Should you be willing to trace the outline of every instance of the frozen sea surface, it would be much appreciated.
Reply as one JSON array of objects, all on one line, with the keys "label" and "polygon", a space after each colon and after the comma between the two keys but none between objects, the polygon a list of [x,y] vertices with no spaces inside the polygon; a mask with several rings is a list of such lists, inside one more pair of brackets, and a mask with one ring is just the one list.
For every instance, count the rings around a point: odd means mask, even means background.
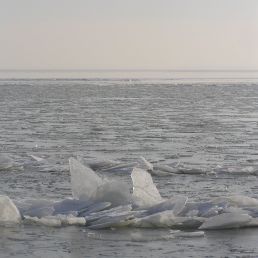
[{"label": "frozen sea surface", "polygon": [[[36,79],[26,74],[4,74],[0,80],[0,154],[8,155],[7,166],[1,169],[0,186],[0,193],[18,201],[33,198],[43,198],[53,200],[63,199],[71,195],[70,178],[68,168],[68,157],[80,157],[86,160],[99,159],[131,162],[143,156],[153,163],[167,165],[180,162],[185,167],[191,169],[200,169],[209,172],[223,168],[227,173],[216,173],[197,175],[179,174],[153,178],[162,196],[188,196],[190,200],[197,201],[230,194],[240,194],[258,198],[257,168],[258,162],[258,73],[245,74],[236,72],[232,74],[218,73],[209,74],[204,73],[191,76],[187,73],[148,75],[130,74],[118,76],[110,73],[90,76],[80,73],[65,79],[57,79],[45,72]],[[212,231],[206,232],[205,237],[180,237],[170,238],[170,230],[115,230],[93,231],[80,227],[51,228],[28,225],[0,227],[0,257],[70,257],[94,257],[98,256],[117,257],[244,257],[257,257],[258,228],[247,229]],[[120,179],[131,184],[129,172],[106,172],[106,175]],[[30,155],[44,158],[47,162],[36,162]],[[58,78],[67,76],[63,72]],[[13,166],[8,166],[13,160]]]}]

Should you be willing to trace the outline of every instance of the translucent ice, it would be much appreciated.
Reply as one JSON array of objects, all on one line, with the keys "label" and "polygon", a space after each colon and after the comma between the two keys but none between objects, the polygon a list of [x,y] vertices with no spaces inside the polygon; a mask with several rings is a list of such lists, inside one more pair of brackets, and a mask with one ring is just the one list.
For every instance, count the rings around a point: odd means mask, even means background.
[{"label": "translucent ice", "polygon": [[142,169],[138,168],[134,168],[132,172],[131,176],[133,183],[133,196],[135,200],[136,205],[144,207],[149,207],[153,205],[157,204],[163,201],[163,198],[161,197],[159,192],[153,182],[152,179],[151,175],[146,171]]},{"label": "translucent ice", "polygon": [[146,212],[150,215],[155,213],[160,212],[167,210],[172,210],[174,214],[175,215],[179,214],[184,208],[188,198],[187,197],[179,196],[177,197],[173,197],[169,199],[148,208]]},{"label": "translucent ice", "polygon": [[95,200],[98,201],[107,202],[111,202],[113,207],[116,206],[126,204],[130,202],[131,200],[130,188],[129,188],[128,184],[127,184],[123,182],[112,180],[104,180],[103,182],[98,188],[95,195]]},{"label": "translucent ice", "polygon": [[83,200],[71,199],[65,199],[65,200],[58,202],[57,201],[54,205],[54,214],[70,214],[75,212],[77,213],[84,209],[87,209],[92,203],[92,202],[87,200],[81,199]]},{"label": "translucent ice", "polygon": [[93,171],[88,167],[84,166],[74,158],[70,158],[69,161],[71,177],[72,191],[73,197],[77,199],[84,198],[88,200],[94,198],[96,194],[96,191],[98,188],[103,182],[103,180]]},{"label": "translucent ice", "polygon": [[49,216],[53,214],[54,210],[53,206],[53,202],[48,200],[42,199],[34,200],[36,199],[32,200],[27,200],[23,202],[20,202],[16,203],[17,206],[23,216],[28,215],[26,216],[37,217],[41,218],[39,217]]},{"label": "translucent ice", "polygon": [[83,165],[73,158],[70,158],[69,161],[70,166],[72,187],[73,197],[77,199],[88,200],[99,202],[110,202],[114,206],[128,203],[131,199],[130,189],[127,184],[114,180],[103,179],[98,176],[95,172],[88,167],[83,166]]},{"label": "translucent ice", "polygon": [[174,211],[164,211],[162,212],[157,213],[141,218],[137,218],[133,220],[133,226],[137,227],[148,228],[165,228],[174,226],[176,224],[175,220],[175,216],[173,212]]},{"label": "translucent ice", "polygon": [[132,210],[132,205],[124,205],[122,206],[118,206],[114,208],[112,208],[108,210],[101,211],[92,213],[89,215],[85,217],[87,221],[89,223],[97,220],[104,217],[109,216],[114,216],[118,214],[125,213],[123,212],[128,212]]},{"label": "translucent ice", "polygon": [[78,216],[82,217],[82,216],[84,217],[90,215],[92,213],[104,210],[107,208],[108,208],[112,205],[111,204],[110,202],[98,202],[100,203],[95,203],[86,208],[81,210],[78,212]]},{"label": "translucent ice", "polygon": [[246,225],[251,221],[252,217],[246,214],[232,213],[224,213],[219,215],[208,218],[200,227],[200,229],[221,229],[238,228]]},{"label": "translucent ice", "polygon": [[234,196],[223,197],[219,197],[212,201],[215,203],[218,202],[227,202],[231,205],[238,207],[246,207],[244,206],[251,207],[258,207],[258,201],[257,199],[246,196],[240,195],[232,195]]},{"label": "translucent ice", "polygon": [[19,211],[11,199],[7,196],[0,195],[0,222],[1,224],[10,223],[19,223],[21,219],[21,216]]}]

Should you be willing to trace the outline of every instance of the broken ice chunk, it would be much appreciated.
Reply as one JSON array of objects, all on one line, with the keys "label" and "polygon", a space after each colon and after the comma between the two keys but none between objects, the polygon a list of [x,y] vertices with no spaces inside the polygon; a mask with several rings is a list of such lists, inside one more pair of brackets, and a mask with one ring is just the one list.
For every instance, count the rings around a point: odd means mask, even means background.
[{"label": "broken ice chunk", "polygon": [[161,197],[159,192],[153,182],[152,179],[151,175],[146,171],[142,169],[138,168],[134,168],[131,175],[133,183],[133,197],[135,200],[136,205],[144,207],[149,207],[153,205],[157,204],[163,201],[163,198]]},{"label": "broken ice chunk", "polygon": [[19,223],[21,219],[21,216],[19,211],[11,199],[7,196],[0,195],[0,222],[1,224],[10,223]]},{"label": "broken ice chunk", "polygon": [[224,213],[219,215],[211,217],[204,222],[199,228],[200,229],[224,229],[239,228],[247,224],[251,221],[252,217],[246,214],[230,213]]},{"label": "broken ice chunk", "polygon": [[75,159],[70,157],[69,161],[71,177],[72,191],[73,197],[77,199],[84,198],[88,200],[95,196],[97,188],[102,184],[102,179],[93,171],[88,167],[83,166],[82,164]]}]

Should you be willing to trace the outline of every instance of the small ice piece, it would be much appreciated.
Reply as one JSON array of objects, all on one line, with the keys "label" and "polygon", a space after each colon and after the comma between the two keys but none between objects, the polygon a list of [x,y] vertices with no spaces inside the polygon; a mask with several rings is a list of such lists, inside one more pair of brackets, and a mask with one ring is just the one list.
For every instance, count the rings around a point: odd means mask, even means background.
[{"label": "small ice piece", "polygon": [[39,157],[36,156],[31,154],[30,157],[32,157],[35,161],[39,162],[43,162],[45,160],[43,158]]},{"label": "small ice piece", "polygon": [[136,205],[143,207],[149,207],[153,205],[155,205],[163,201],[163,198],[161,197],[159,192],[153,182],[152,179],[151,175],[146,171],[139,168],[134,168],[131,174],[131,176],[133,183],[133,197],[135,201]]},{"label": "small ice piece", "polygon": [[216,216],[212,217],[211,217],[204,222],[199,228],[200,229],[207,229],[205,230],[212,229],[225,229],[238,228],[242,227],[246,225],[251,221],[252,217],[247,214],[229,213],[224,213]]},{"label": "small ice piece", "polygon": [[147,171],[153,171],[153,165],[149,162],[143,157],[141,156],[137,161],[137,166],[135,167],[140,168]]},{"label": "small ice piece", "polygon": [[88,167],[83,166],[82,164],[75,159],[70,157],[69,161],[71,177],[72,191],[73,197],[76,199],[84,198],[88,200],[93,198],[96,194],[96,191],[98,188],[103,182],[103,180],[93,171]]},{"label": "small ice piece", "polygon": [[183,210],[188,199],[187,197],[179,196],[175,197],[173,197],[169,199],[155,205],[146,210],[146,212],[150,215],[155,213],[160,212],[167,210],[172,210],[175,216],[176,215],[177,215]]},{"label": "small ice piece", "polygon": [[11,199],[7,196],[0,195],[0,224],[11,223],[19,223],[21,220],[21,216],[19,211]]}]

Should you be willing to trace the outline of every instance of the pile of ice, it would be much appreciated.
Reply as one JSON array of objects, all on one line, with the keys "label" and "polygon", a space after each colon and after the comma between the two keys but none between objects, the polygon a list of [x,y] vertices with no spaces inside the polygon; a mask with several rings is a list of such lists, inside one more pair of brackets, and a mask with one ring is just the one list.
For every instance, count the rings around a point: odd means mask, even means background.
[{"label": "pile of ice", "polygon": [[[29,200],[22,202],[13,202],[6,196],[0,196],[0,223],[30,223],[49,226],[76,225],[84,225],[91,229],[99,229],[125,227],[151,228],[191,229],[195,230],[222,229],[246,227],[258,226],[258,200],[249,197],[241,196],[232,196],[215,198],[205,202],[189,202],[187,197],[181,196],[176,196],[166,199],[162,197],[152,180],[151,176],[145,169],[138,167],[134,167],[131,174],[133,185],[132,193],[127,184],[118,181],[100,177],[89,167],[83,165],[74,158],[70,158],[69,161],[71,177],[72,197],[63,201],[37,200]],[[144,166],[148,162],[142,159]]]}]

